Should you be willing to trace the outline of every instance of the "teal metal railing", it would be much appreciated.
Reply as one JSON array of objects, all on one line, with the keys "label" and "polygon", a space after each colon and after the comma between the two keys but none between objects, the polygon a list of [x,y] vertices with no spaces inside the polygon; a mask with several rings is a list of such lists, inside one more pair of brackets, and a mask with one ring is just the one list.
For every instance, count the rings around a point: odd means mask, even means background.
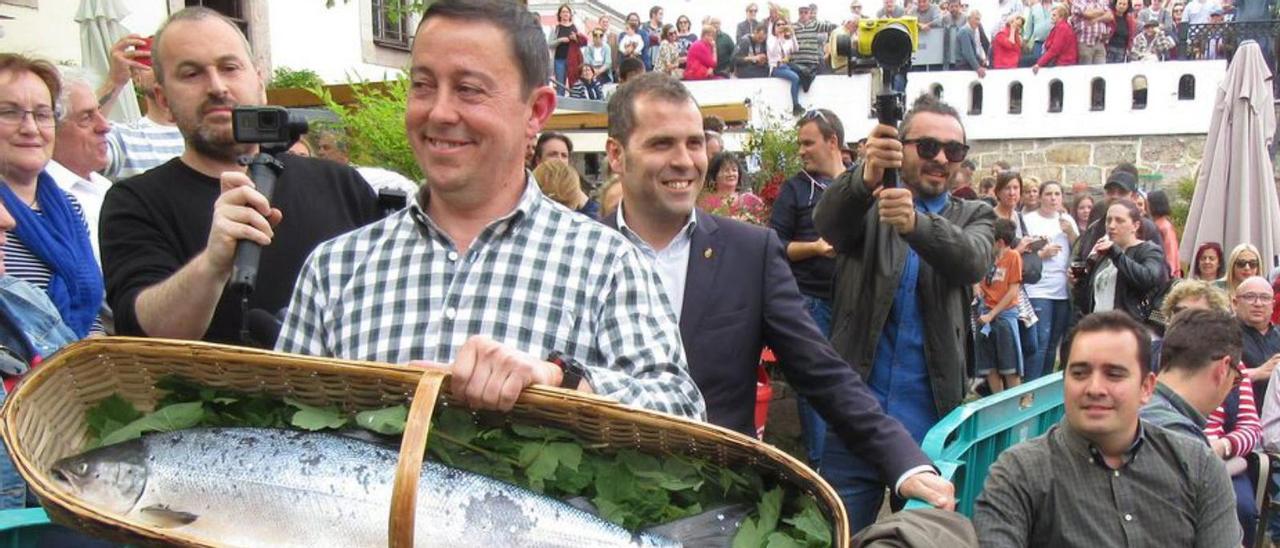
[{"label": "teal metal railing", "polygon": [[[1062,373],[1051,374],[1021,386],[960,406],[947,415],[926,434],[921,447],[939,469],[943,477],[951,481],[956,487],[957,511],[972,517],[974,502],[981,491],[989,469],[1004,449],[1042,434],[1061,419],[1063,412]],[[929,507],[922,500],[908,501],[907,509]]]}]

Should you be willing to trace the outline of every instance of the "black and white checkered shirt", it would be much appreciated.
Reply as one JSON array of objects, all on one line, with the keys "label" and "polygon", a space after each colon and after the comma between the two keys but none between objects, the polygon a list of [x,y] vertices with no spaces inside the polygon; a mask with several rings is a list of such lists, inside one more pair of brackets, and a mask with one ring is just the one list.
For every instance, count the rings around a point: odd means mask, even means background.
[{"label": "black and white checkered shirt", "polygon": [[627,404],[704,420],[705,402],[689,374],[677,324],[653,268],[621,234],[547,199],[530,176],[523,197],[514,211],[486,226],[463,256],[417,203],[391,217],[321,244],[310,256],[299,277],[276,349],[301,354],[394,363],[423,360],[450,364],[461,345],[472,335],[483,335],[540,358],[558,349],[586,366],[594,392]]}]

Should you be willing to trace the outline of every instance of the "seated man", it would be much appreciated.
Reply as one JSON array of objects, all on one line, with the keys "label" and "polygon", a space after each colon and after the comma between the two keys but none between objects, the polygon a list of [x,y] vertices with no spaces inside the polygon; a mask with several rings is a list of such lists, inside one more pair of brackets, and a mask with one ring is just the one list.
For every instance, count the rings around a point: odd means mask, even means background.
[{"label": "seated man", "polygon": [[[108,302],[114,313],[117,332],[121,334],[271,346],[275,330],[270,326],[246,338],[245,309],[257,309],[270,318],[286,305],[303,261],[317,244],[379,218],[375,194],[352,168],[289,154],[278,155],[283,166],[270,201],[255,189],[238,157],[258,152],[258,146],[238,143],[233,139],[231,113],[233,106],[266,104],[265,87],[245,38],[235,23],[208,8],[194,7],[175,12],[156,34],[153,52],[157,97],[173,114],[188,145],[180,156],[144,173],[113,185],[104,198],[101,216],[101,253]],[[263,246],[256,286],[245,302],[239,291],[224,291],[232,274],[237,242],[247,239]]]},{"label": "seated man", "polygon": [[976,501],[973,520],[983,547],[1062,547],[1093,548],[1117,546],[1239,547],[1243,536],[1234,514],[1233,492],[1224,465],[1202,441],[1139,420],[1139,408],[1151,398],[1157,380],[1149,370],[1150,337],[1143,326],[1123,312],[1110,311],[1084,317],[1064,341],[1068,350],[1064,375],[1064,419],[1044,435],[1005,450],[990,469],[983,490]]},{"label": "seated man", "polygon": [[354,359],[448,367],[452,372],[452,392],[476,408],[509,410],[524,387],[539,384],[586,390],[633,405],[698,419],[705,417],[703,398],[689,375],[676,323],[653,270],[621,235],[551,202],[525,170],[522,153],[555,109],[555,94],[547,84],[547,47],[536,17],[514,3],[497,0],[439,0],[425,12],[414,41],[406,119],[409,140],[427,181],[408,209],[319,246],[302,271],[277,347],[281,351]]},{"label": "seated man", "polygon": [[[1229,394],[1238,389],[1246,378],[1239,364],[1242,342],[1235,319],[1225,311],[1192,309],[1176,314],[1163,339],[1156,391],[1152,399],[1141,411],[1141,418],[1153,424],[1202,440],[1218,458],[1228,459],[1233,448],[1230,438],[1220,437],[1223,427],[1221,420],[1217,421],[1218,436],[1208,438],[1209,418],[1216,411],[1222,416],[1221,405]],[[1251,546],[1257,518],[1257,511],[1251,483],[1246,475],[1233,476],[1232,483],[1235,491],[1237,512],[1244,534],[1245,546]],[[1237,474],[1247,466],[1239,459],[1239,470],[1231,470],[1232,462],[1226,463],[1230,472]],[[1233,422],[1240,422],[1240,417],[1232,416]],[[1253,407],[1251,391],[1249,407]]]}]

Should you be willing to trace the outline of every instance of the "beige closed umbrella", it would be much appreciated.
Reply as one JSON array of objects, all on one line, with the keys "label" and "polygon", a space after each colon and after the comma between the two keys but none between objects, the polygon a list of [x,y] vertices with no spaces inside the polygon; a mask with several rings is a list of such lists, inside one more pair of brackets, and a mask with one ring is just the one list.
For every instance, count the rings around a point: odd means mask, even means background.
[{"label": "beige closed umbrella", "polygon": [[1276,131],[1276,119],[1270,71],[1256,42],[1248,40],[1239,46],[1228,68],[1226,77],[1218,90],[1216,105],[1204,149],[1203,159],[1180,247],[1181,260],[1189,263],[1200,243],[1219,242],[1224,250],[1230,250],[1240,243],[1251,243],[1260,250],[1264,264],[1261,272],[1266,273],[1280,264],[1280,202],[1277,198],[1274,172],[1268,146]]},{"label": "beige closed umbrella", "polygon": [[[119,39],[129,34],[128,30],[119,22],[130,13],[122,0],[81,0],[74,19],[80,26],[80,38],[82,55],[81,66],[96,73],[104,79],[108,76],[111,46]],[[141,117],[140,109],[133,91],[132,82],[123,89],[114,109],[110,113],[106,113],[112,120],[122,122],[131,122]]]}]

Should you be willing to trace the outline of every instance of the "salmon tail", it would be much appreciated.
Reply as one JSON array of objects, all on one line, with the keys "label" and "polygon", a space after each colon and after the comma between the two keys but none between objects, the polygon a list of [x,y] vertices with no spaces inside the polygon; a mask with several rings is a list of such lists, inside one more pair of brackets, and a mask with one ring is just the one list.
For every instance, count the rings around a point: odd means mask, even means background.
[{"label": "salmon tail", "polygon": [[732,546],[733,540],[742,523],[754,507],[738,504],[719,507],[703,513],[646,529],[644,533],[662,537],[679,543],[686,548],[727,548]]}]

